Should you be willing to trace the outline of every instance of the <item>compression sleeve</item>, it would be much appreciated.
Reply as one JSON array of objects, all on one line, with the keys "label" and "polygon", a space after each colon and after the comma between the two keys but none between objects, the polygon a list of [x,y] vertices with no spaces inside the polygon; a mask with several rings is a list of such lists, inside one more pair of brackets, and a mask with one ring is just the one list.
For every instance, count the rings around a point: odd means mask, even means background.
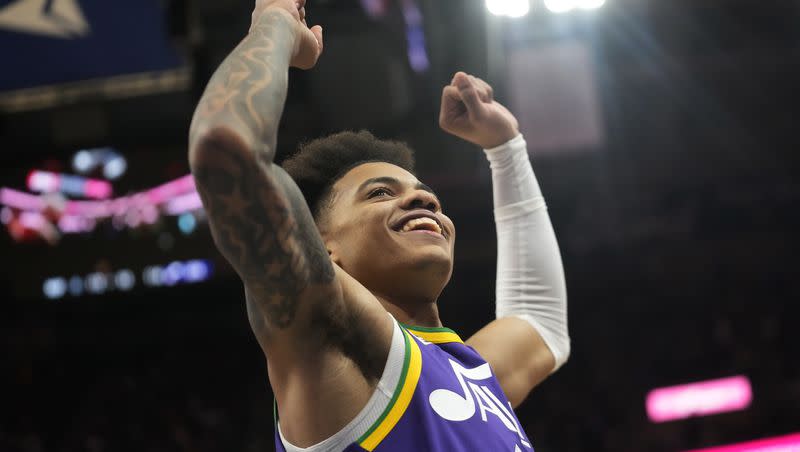
[{"label": "compression sleeve", "polygon": [[567,324],[567,298],[564,274],[559,248],[542,193],[533,171],[523,136],[519,135],[507,143],[484,151],[490,163],[493,185],[494,211],[498,242],[497,278],[496,285],[496,318],[514,316],[526,320],[536,329],[555,357],[554,373],[567,359],[570,352],[570,341]]}]

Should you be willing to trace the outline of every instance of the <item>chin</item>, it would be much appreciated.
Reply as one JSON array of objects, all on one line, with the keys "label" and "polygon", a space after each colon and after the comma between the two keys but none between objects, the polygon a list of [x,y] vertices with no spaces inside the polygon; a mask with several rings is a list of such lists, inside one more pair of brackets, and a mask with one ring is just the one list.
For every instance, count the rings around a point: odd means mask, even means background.
[{"label": "chin", "polygon": [[453,263],[451,255],[441,250],[431,250],[433,251],[422,253],[412,258],[409,267],[418,272],[423,272],[426,277],[437,275],[440,277],[445,277],[448,281],[453,267]]},{"label": "chin", "polygon": [[409,255],[409,260],[415,264],[414,267],[419,266],[428,267],[429,271],[438,268],[445,269],[449,273],[453,266],[453,253],[450,246],[444,246],[438,243],[432,244],[418,245],[406,250]]}]

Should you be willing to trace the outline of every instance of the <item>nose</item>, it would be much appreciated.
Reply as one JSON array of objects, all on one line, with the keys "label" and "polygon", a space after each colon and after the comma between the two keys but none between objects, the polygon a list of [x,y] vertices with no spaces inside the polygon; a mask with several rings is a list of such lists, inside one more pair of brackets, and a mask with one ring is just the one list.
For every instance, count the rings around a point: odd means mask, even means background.
[{"label": "nose", "polygon": [[417,209],[425,209],[433,212],[437,212],[441,210],[441,207],[437,198],[431,193],[425,190],[415,189],[406,196],[403,202],[403,207],[408,210]]}]

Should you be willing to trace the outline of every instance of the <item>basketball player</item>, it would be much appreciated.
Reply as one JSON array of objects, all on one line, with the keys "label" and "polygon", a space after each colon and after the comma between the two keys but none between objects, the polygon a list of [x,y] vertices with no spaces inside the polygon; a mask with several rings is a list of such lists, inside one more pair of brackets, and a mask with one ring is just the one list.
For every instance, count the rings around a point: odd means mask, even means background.
[{"label": "basketball player", "polygon": [[306,144],[282,168],[274,163],[278,125],[286,96],[289,66],[312,69],[323,49],[322,28],[306,26],[304,0],[257,0],[249,33],[217,69],[197,106],[190,132],[189,161],[207,212],[215,243],[243,280],[248,316],[254,333],[267,358],[269,380],[276,398],[276,448],[281,451],[463,451],[533,451],[532,445],[512,410],[534,387],[562,364],[569,355],[563,270],[554,234],[514,116],[492,98],[492,89],[483,81],[459,71],[443,92],[440,124],[444,130],[484,148],[492,169],[498,244],[496,318],[466,341],[441,324],[436,300],[451,277],[456,231],[434,192],[414,177],[411,152],[404,144],[378,140],[367,132],[338,134]]}]

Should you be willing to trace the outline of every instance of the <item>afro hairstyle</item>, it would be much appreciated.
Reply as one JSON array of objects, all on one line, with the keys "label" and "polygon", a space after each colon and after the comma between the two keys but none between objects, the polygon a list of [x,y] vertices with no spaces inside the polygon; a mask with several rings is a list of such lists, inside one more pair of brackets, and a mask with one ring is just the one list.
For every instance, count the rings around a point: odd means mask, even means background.
[{"label": "afro hairstyle", "polygon": [[384,162],[396,165],[414,174],[414,158],[413,151],[406,143],[395,141],[378,139],[368,131],[363,130],[358,132],[346,131],[337,133],[301,144],[297,152],[285,160],[281,165],[299,187],[310,209],[315,220],[319,223],[321,215],[329,205],[334,183],[352,169],[360,164],[372,162]]}]

